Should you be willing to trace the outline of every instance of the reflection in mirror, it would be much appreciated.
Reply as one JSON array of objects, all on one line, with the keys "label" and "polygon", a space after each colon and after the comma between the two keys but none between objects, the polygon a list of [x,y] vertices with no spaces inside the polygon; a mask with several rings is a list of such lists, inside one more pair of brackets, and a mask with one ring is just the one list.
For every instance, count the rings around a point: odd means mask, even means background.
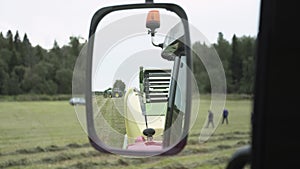
[{"label": "reflection in mirror", "polygon": [[158,10],[152,10],[150,11],[149,11],[146,22],[146,27],[150,29],[151,36],[154,36],[156,32],[155,31],[156,29],[160,27],[160,15]]},{"label": "reflection in mirror", "polygon": [[[94,36],[94,44],[92,72],[93,109],[94,127],[98,138],[108,147],[118,149],[140,151],[157,151],[172,147],[178,143],[183,136],[184,121],[186,109],[186,91],[188,66],[186,64],[185,50],[181,41],[184,36],[183,31],[177,32],[184,29],[180,18],[172,12],[160,9],[137,9],[128,11],[118,11],[108,14],[103,20],[106,26],[101,26],[102,20],[99,25],[97,32]],[[147,34],[150,28],[151,37]],[[158,42],[161,45],[155,45],[154,41]],[[116,21],[109,23],[110,20]],[[163,47],[163,50],[157,47]]]}]

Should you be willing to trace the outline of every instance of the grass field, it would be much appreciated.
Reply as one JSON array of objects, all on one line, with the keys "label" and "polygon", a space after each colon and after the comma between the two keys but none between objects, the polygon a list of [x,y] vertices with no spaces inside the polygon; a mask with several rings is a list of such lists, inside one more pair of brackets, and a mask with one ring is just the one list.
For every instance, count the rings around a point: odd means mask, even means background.
[{"label": "grass field", "polygon": [[[76,169],[97,168],[143,168],[160,169],[187,168],[216,169],[225,168],[227,162],[232,154],[239,148],[250,143],[250,115],[252,102],[249,100],[227,100],[226,105],[230,112],[229,117],[229,125],[224,124],[220,124],[212,137],[205,143],[199,144],[199,134],[203,125],[196,122],[192,129],[188,140],[188,144],[182,152],[175,156],[163,157],[139,158],[128,158],[115,155],[109,155],[101,153],[95,150],[89,145],[87,137],[76,117],[76,114],[73,107],[69,105],[68,101],[18,102],[0,102],[0,168],[23,168],[27,169],[54,168],[67,169],[72,168]],[[201,100],[200,114],[206,115],[209,104],[209,100]]]}]

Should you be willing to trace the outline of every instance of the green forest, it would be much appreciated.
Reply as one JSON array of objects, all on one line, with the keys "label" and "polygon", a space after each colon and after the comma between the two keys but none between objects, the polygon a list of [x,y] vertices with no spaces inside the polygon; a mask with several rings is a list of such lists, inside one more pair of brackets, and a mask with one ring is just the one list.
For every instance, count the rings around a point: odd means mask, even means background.
[{"label": "green forest", "polygon": [[[38,45],[33,47],[30,42],[30,38],[25,34],[21,38],[18,31],[13,34],[10,30],[6,33],[0,32],[0,95],[43,94],[47,95],[68,94],[72,94],[72,79],[74,66],[77,58],[84,43],[80,43],[79,38],[72,36],[69,39],[69,43],[60,47],[55,40],[52,48],[47,50]],[[210,48],[214,48],[217,52],[222,62],[225,71],[227,86],[227,93],[246,94],[252,94],[254,77],[255,49],[255,37],[246,36],[238,37],[234,35],[230,41],[224,39],[223,34],[219,32],[217,43],[208,46],[199,42],[193,44],[194,51],[204,51]],[[194,59],[194,70],[196,79],[201,93],[210,93],[210,83],[205,68],[199,59]]]},{"label": "green forest", "polygon": [[[235,35],[232,36],[231,42],[225,39],[222,33],[219,33],[218,36],[217,43],[210,45],[202,44],[199,42],[194,43],[192,47],[193,53],[193,68],[195,78],[200,92],[203,93],[210,93],[211,87],[207,72],[203,63],[196,55],[204,55],[202,59],[206,60],[217,52],[223,66],[226,78],[226,83],[227,93],[232,94],[243,94],[252,95],[253,93],[254,82],[255,72],[255,59],[256,39],[255,37],[247,36],[238,37]],[[215,67],[212,64],[211,67]]]},{"label": "green forest", "polygon": [[0,94],[3,95],[36,94],[46,94],[50,95],[61,94],[71,94],[72,90],[72,83],[73,69],[78,55],[83,45],[79,43],[79,38],[75,37],[70,37],[70,43],[61,47],[60,48],[55,40],[53,47],[49,50],[43,49],[40,45],[32,46],[26,33],[21,39],[18,32],[14,34],[10,31],[8,31],[5,36],[0,32]]}]

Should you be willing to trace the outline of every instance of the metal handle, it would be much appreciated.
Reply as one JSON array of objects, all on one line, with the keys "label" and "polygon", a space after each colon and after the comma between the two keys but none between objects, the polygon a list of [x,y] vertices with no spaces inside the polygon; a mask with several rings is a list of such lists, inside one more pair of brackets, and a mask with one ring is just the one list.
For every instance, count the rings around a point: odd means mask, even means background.
[{"label": "metal handle", "polygon": [[227,169],[243,169],[243,168],[245,165],[250,163],[251,153],[251,146],[248,145],[248,146],[243,147],[236,151],[231,158],[226,168]]}]

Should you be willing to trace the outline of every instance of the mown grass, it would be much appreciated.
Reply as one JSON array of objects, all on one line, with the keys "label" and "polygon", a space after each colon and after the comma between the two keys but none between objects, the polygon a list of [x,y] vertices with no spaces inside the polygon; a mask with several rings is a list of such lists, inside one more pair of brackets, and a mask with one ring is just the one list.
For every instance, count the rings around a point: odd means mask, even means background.
[{"label": "mown grass", "polygon": [[0,152],[5,152],[25,148],[31,148],[37,146],[41,146],[43,147],[51,145],[66,145],[74,142],[82,143],[87,141],[86,135],[79,124],[73,107],[69,105],[68,101],[55,101],[51,102],[45,101],[47,102],[0,102],[0,129],[1,133],[0,144]]},{"label": "mown grass", "polygon": [[[224,124],[220,124],[214,134],[206,143],[199,144],[199,134],[204,124],[195,123],[189,135],[188,142],[183,151],[175,156],[143,158],[129,158],[115,155],[103,154],[93,149],[88,142],[87,137],[76,117],[77,117],[73,107],[69,105],[68,101],[18,102],[0,102],[0,168],[23,168],[27,169],[40,168],[54,168],[67,169],[72,168],[76,169],[105,168],[130,168],[134,169],[141,168],[156,169],[183,168],[215,169],[224,168],[230,157],[239,147],[249,144],[251,139],[250,124],[251,100],[227,100],[226,105],[230,112],[229,121],[229,125]],[[200,114],[206,115],[209,104],[209,100],[201,100]],[[110,103],[108,101],[104,107],[108,107]]]}]

